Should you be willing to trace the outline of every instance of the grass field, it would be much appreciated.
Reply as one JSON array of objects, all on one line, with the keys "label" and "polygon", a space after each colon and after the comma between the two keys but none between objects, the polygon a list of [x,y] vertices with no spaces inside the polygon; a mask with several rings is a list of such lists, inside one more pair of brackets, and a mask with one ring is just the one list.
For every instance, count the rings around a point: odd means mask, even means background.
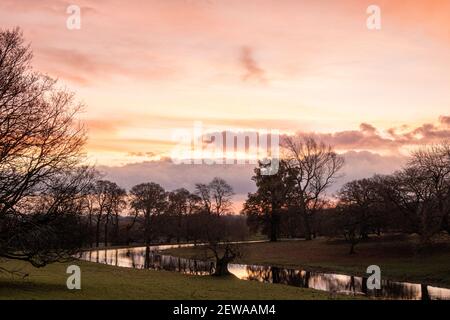
[{"label": "grass field", "polygon": [[[358,275],[364,275],[368,265],[376,265],[380,266],[383,278],[401,281],[419,282],[446,287],[450,287],[450,246],[442,243],[436,244],[435,248],[424,253],[417,253],[417,243],[414,237],[385,237],[358,244],[356,248],[357,253],[353,255],[348,255],[349,245],[341,241],[329,241],[325,239],[318,239],[311,241],[282,241],[274,243],[259,243],[242,245],[244,255],[238,262],[250,264],[265,265],[273,265],[307,269],[308,270],[336,272],[340,273]],[[166,254],[193,258],[202,256],[202,250],[193,248],[169,249]]]},{"label": "grass field", "polygon": [[17,277],[13,278],[5,273],[0,273],[0,299],[265,299],[269,300],[278,299],[347,299],[347,296],[332,296],[328,293],[309,289],[305,289],[275,284],[266,284],[250,281],[242,281],[233,277],[219,278],[208,276],[190,276],[172,272],[129,269],[78,261],[71,263],[81,266],[82,290],[69,291],[66,286],[66,269],[69,264],[53,264],[41,269],[36,269],[25,263],[13,261],[7,261],[0,264],[4,268],[19,270],[30,274],[24,279]]}]

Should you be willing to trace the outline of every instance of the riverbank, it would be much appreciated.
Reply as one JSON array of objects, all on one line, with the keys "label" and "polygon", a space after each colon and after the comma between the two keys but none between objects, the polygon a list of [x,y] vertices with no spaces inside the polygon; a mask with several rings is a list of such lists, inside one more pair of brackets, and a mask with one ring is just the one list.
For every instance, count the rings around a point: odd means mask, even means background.
[{"label": "riverbank", "polygon": [[[310,241],[288,241],[257,243],[242,245],[243,257],[236,261],[238,263],[275,266],[352,275],[367,276],[366,269],[369,265],[380,265],[383,279],[423,283],[450,288],[450,247],[447,242],[437,243],[434,248],[419,254],[417,250],[417,242],[415,237],[406,237],[388,236],[357,244],[355,255],[348,255],[349,248],[348,244],[342,241],[331,241],[323,238]],[[203,248],[181,248],[167,250],[163,253],[181,257],[198,259],[203,256]]]},{"label": "riverbank", "polygon": [[[232,277],[219,278],[210,276],[193,276],[172,272],[130,269],[80,261],[76,261],[72,263],[58,263],[37,269],[24,262],[1,260],[0,267],[17,270],[30,274],[24,278],[16,277],[12,278],[8,274],[0,273],[0,299],[127,299],[175,299],[201,300],[206,299],[244,299],[275,300],[279,299],[300,300],[350,299],[355,297],[341,295],[332,295],[328,293],[311,289],[305,289],[276,284],[268,284],[251,281],[242,281]],[[75,264],[81,267],[82,289],[71,291],[67,289],[66,284],[67,277],[66,270],[69,264]]]}]

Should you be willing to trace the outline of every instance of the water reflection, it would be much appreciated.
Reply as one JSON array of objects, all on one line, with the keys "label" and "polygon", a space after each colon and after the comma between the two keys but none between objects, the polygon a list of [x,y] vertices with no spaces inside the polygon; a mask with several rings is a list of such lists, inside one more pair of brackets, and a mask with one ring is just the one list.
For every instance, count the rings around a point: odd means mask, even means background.
[{"label": "water reflection", "polygon": [[167,246],[153,246],[151,247],[145,247],[121,249],[98,250],[83,252],[80,258],[88,261],[111,265],[122,267],[141,269],[164,270],[169,271],[180,272],[188,274],[203,275],[210,275],[214,270],[214,263],[182,258],[159,254],[161,247],[167,248]]},{"label": "water reflection", "polygon": [[[450,299],[450,289],[434,287],[420,284],[382,280],[381,290],[369,290],[366,285],[367,278],[352,276],[308,271],[275,267],[238,264],[229,264],[229,271],[242,280],[251,280],[263,282],[284,284],[304,288],[309,288],[336,293],[341,293],[370,296],[385,299],[425,300]],[[82,253],[81,259],[94,262],[117,266],[141,269],[164,270],[196,275],[211,275],[214,271],[214,263],[171,256],[160,254],[161,250],[176,247],[184,247],[193,245],[166,245],[160,246],[90,251]]]}]

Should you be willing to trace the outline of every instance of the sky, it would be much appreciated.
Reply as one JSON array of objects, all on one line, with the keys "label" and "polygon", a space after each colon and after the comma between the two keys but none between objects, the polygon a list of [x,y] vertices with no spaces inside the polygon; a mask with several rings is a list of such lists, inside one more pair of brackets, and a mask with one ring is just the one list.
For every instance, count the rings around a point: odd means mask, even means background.
[{"label": "sky", "polygon": [[[89,140],[86,149],[89,161],[98,165],[109,178],[128,188],[137,183],[152,180],[170,189],[182,186],[192,189],[195,182],[205,182],[215,176],[224,176],[235,189],[237,202],[243,201],[247,192],[254,191],[251,166],[229,166],[175,165],[167,158],[177,143],[172,139],[175,130],[192,128],[199,120],[208,131],[275,130],[288,134],[300,133],[311,135],[332,145],[346,158],[345,176],[332,191],[348,180],[396,170],[403,164],[409,151],[416,146],[450,138],[450,0],[327,0],[317,1],[295,0],[129,0],[70,0],[1,0],[0,5],[0,28],[20,26],[34,53],[33,66],[37,70],[59,79],[59,84],[75,92],[77,99],[85,105],[81,118],[88,128]],[[80,6],[81,29],[69,30],[66,25],[69,5]],[[381,30],[372,30],[367,27],[369,5],[377,5],[381,11]]]}]

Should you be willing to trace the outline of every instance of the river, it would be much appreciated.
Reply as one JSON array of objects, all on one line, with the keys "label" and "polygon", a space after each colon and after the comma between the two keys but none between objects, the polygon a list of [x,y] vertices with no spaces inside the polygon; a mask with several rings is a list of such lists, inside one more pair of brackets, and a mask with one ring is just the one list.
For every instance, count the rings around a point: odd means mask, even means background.
[{"label": "river", "polygon": [[[420,300],[450,300],[450,289],[421,284],[386,280],[381,280],[381,290],[369,290],[366,285],[367,278],[340,274],[308,271],[299,269],[283,268],[272,266],[266,266],[242,264],[229,264],[228,268],[230,272],[240,279],[272,283],[279,283],[298,287],[315,289],[330,292],[334,294],[346,294],[366,296],[383,299]],[[117,249],[94,250],[83,252],[80,258],[83,260],[111,265],[115,266],[142,269],[163,270],[196,275],[210,275],[214,270],[214,263],[204,261],[181,258],[163,254],[163,250],[167,249],[192,246],[192,244],[184,245],[164,245],[147,247],[140,247]]]}]

